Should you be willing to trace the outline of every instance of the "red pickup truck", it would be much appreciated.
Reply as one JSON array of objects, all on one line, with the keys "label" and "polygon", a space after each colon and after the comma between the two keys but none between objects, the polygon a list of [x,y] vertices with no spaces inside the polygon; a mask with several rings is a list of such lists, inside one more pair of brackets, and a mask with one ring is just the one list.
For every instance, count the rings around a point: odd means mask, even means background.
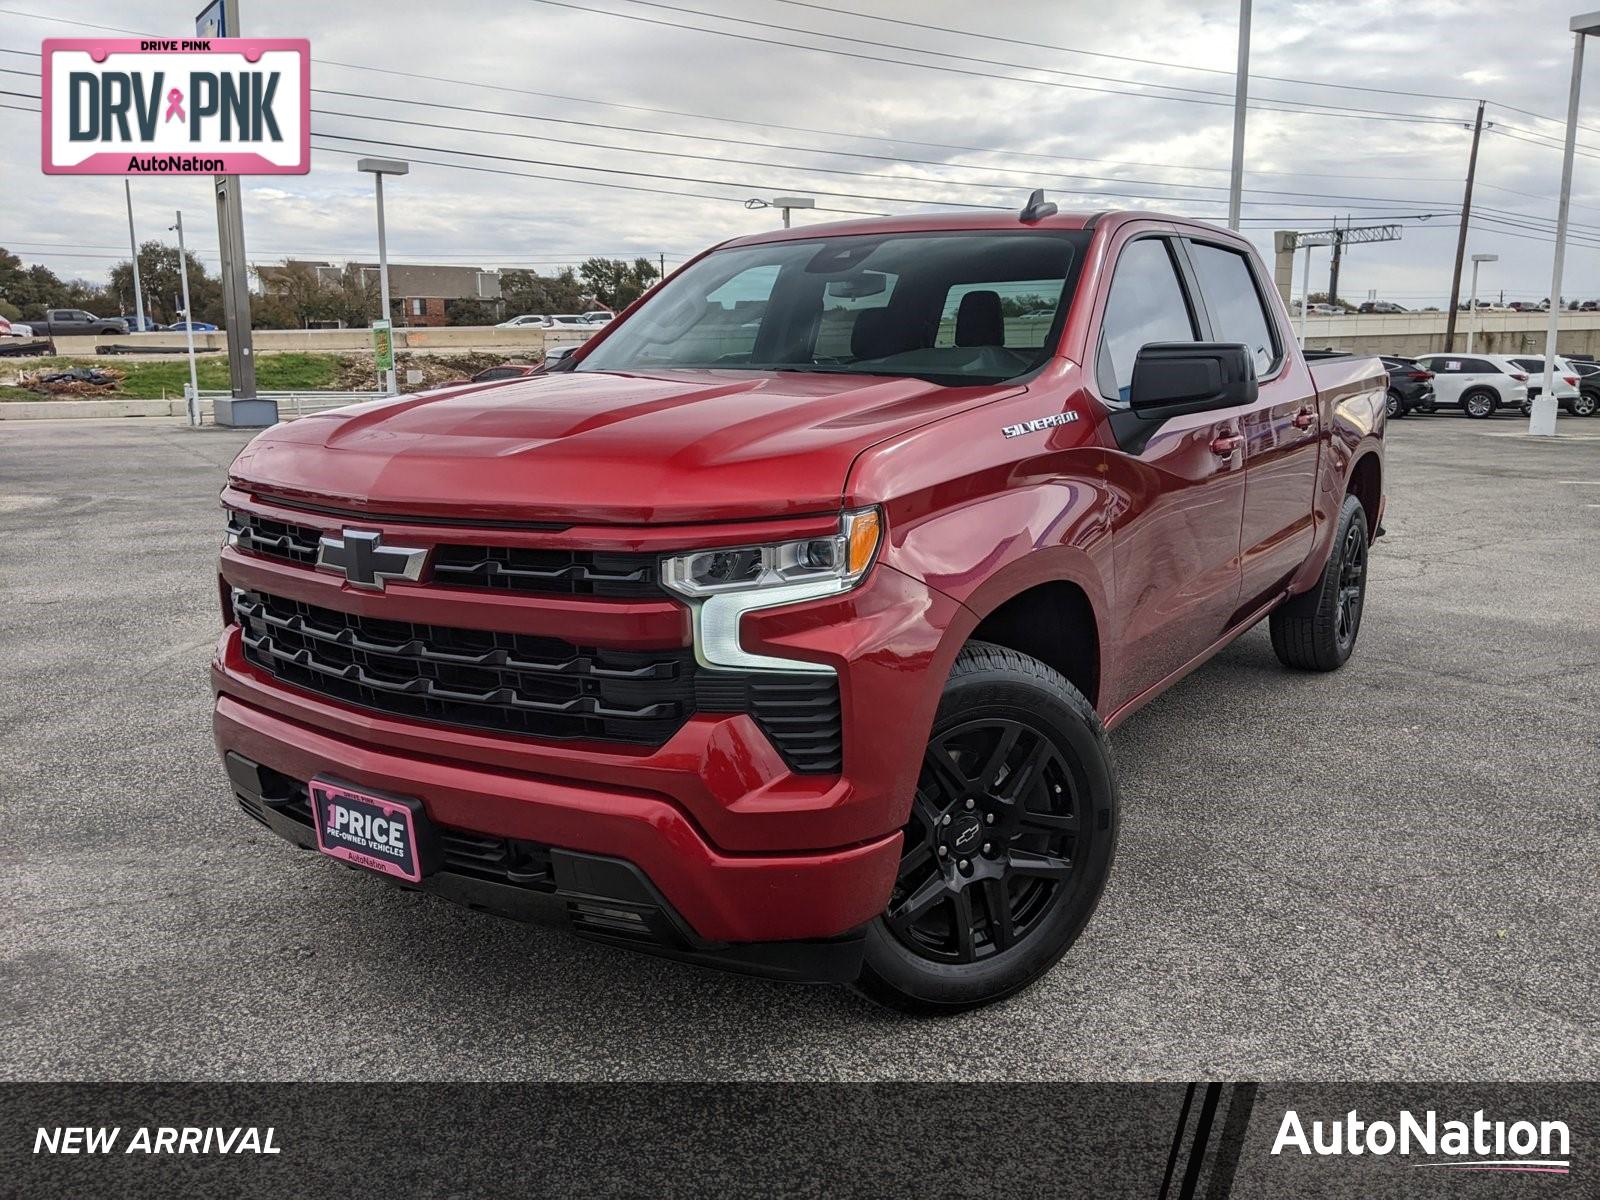
[{"label": "red pickup truck", "polygon": [[724,243],[687,264],[549,374],[372,402],[275,426],[247,446],[230,469],[219,586],[225,629],[213,665],[215,737],[239,805],[288,841],[470,906],[530,920],[553,914],[582,935],[683,959],[793,980],[850,982],[880,1001],[918,1010],[956,1010],[1009,995],[1050,969],[1086,926],[1106,881],[1118,833],[1118,793],[1105,733],[1264,617],[1288,667],[1331,671],[1351,654],[1362,617],[1368,547],[1383,520],[1384,367],[1374,358],[1306,362],[1264,267],[1245,239],[1208,225],[1145,213],[1060,214],[1037,198],[1021,214],[916,216],[776,231]]}]

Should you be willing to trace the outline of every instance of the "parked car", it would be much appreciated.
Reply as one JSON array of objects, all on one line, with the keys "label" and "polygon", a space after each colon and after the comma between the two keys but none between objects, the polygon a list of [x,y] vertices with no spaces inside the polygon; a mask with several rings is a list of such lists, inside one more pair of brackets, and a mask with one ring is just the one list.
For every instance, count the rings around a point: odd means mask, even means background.
[{"label": "parked car", "polygon": [[[1560,409],[1571,412],[1574,404],[1580,397],[1580,376],[1574,365],[1558,355],[1554,361],[1553,392]],[[1532,402],[1542,393],[1545,364],[1543,357],[1512,356],[1509,362],[1529,375],[1527,409],[1531,411]]]},{"label": "parked car", "polygon": [[1434,400],[1414,407],[1416,412],[1431,413],[1438,407],[1459,407],[1471,418],[1488,418],[1502,408],[1523,409],[1528,399],[1528,374],[1502,357],[1487,355],[1440,354],[1420,355],[1416,361],[1419,367],[1433,373]]},{"label": "parked car", "polygon": [[169,332],[217,332],[219,328],[216,324],[202,321],[178,321],[164,327],[164,331]]},{"label": "parked car", "polygon": [[81,309],[49,309],[43,319],[30,322],[36,335],[44,337],[69,336],[119,335],[128,334],[128,325],[120,318],[108,318],[100,317]]},{"label": "parked car", "polygon": [[583,314],[584,323],[592,325],[606,325],[615,319],[616,313],[608,311],[597,311]]},{"label": "parked car", "polygon": [[[848,982],[885,1004],[945,1013],[1005,998],[1048,972],[1090,921],[1109,873],[1119,828],[1118,787],[1106,733],[1260,620],[1287,667],[1325,673],[1350,658],[1363,618],[1370,539],[1382,532],[1386,374],[1375,357],[1305,361],[1254,246],[1232,231],[1151,212],[1058,214],[1035,197],[1023,214],[913,215],[735,238],[683,268],[608,332],[547,376],[366,406],[358,419],[308,419],[264,431],[234,460],[222,498],[229,529],[220,557],[223,633],[212,667],[215,741],[243,813],[282,838],[412,888],[522,919],[548,909],[590,939],[785,979]],[[1021,326],[1004,318],[1006,299],[1058,295],[1058,319]],[[770,295],[758,332],[729,321],[729,293]],[[1304,689],[1286,689],[1277,715],[1290,731],[1309,709]],[[1199,754],[1215,743],[1204,719],[1187,730]]]},{"label": "parked car", "polygon": [[1396,303],[1385,301],[1368,301],[1360,304],[1357,312],[1364,314],[1400,314],[1411,311]]},{"label": "parked car", "polygon": [[1565,360],[1578,378],[1578,394],[1566,407],[1570,414],[1587,417],[1595,415],[1600,409],[1600,364],[1591,357],[1570,357]]},{"label": "parked car", "polygon": [[0,337],[9,338],[31,339],[35,336],[32,326],[19,322],[13,322],[0,315]]},{"label": "parked car", "polygon": [[1386,401],[1387,415],[1391,418],[1406,417],[1412,409],[1432,405],[1434,400],[1433,373],[1411,359],[1388,356],[1379,356],[1389,376]]},{"label": "parked car", "polygon": [[573,314],[523,314],[498,324],[496,328],[511,328],[528,327],[551,328],[564,326],[573,327],[581,327],[590,324],[583,315]]}]

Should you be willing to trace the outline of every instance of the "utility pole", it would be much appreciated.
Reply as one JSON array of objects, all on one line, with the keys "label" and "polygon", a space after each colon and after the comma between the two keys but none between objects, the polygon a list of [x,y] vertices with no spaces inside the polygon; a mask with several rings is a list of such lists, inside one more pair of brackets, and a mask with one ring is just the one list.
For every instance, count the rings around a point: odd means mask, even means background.
[{"label": "utility pole", "polygon": [[1238,51],[1234,108],[1232,156],[1230,183],[1228,224],[1230,229],[1238,230],[1240,226],[1243,181],[1251,15],[1251,0],[1241,0],[1240,9]]},{"label": "utility pole", "polygon": [[[1328,299],[1329,306],[1337,307],[1338,286],[1341,265],[1344,231],[1339,228],[1335,219],[1333,232]],[[1350,225],[1350,219],[1347,215],[1346,226]]]},{"label": "utility pole", "polygon": [[145,328],[145,315],[137,243],[134,226],[130,181],[125,177],[125,194],[127,205],[130,242],[132,254],[132,274],[136,313],[136,332],[143,332]]},{"label": "utility pole", "polygon": [[1477,107],[1466,179],[1454,265],[1444,344],[1443,348],[1446,353],[1453,351],[1457,322],[1461,278],[1464,264],[1476,167],[1486,102],[1480,100]]},{"label": "utility pole", "polygon": [[659,254],[659,278],[664,280],[665,276],[665,269],[664,252]]}]

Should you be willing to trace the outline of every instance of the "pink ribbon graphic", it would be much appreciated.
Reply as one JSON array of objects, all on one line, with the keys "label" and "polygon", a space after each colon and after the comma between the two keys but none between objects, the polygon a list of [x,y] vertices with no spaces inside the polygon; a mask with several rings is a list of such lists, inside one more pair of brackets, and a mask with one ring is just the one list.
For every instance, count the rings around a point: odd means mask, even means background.
[{"label": "pink ribbon graphic", "polygon": [[169,105],[163,122],[170,121],[175,116],[181,121],[185,121],[186,117],[182,106],[183,94],[180,89],[174,88],[168,94]]}]

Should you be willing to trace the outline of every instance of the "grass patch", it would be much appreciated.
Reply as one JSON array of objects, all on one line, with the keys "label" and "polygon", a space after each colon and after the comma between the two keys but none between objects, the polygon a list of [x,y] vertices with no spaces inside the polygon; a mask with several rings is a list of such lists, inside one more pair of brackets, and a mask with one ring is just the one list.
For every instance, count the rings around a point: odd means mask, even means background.
[{"label": "grass patch", "polygon": [[[24,358],[0,360],[0,400],[35,400],[55,398],[14,386],[15,375],[22,371],[70,369],[76,367],[112,366],[127,373],[121,387],[109,395],[125,398],[146,399],[181,396],[188,381],[188,361],[138,362],[134,356],[98,356],[94,358]],[[337,390],[336,380],[345,364],[345,355],[305,353],[264,354],[256,357],[257,386],[263,391]],[[201,390],[226,390],[230,385],[227,356],[220,353],[197,357],[198,382]]]}]

